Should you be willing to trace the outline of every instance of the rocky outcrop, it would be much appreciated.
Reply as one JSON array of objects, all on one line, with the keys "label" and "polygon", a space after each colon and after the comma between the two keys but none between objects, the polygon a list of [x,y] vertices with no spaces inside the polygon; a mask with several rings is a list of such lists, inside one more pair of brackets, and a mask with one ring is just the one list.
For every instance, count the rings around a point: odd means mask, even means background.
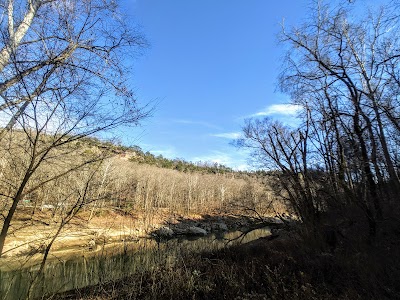
[{"label": "rocky outcrop", "polygon": [[204,229],[199,227],[193,226],[192,226],[188,228],[187,233],[188,234],[194,236],[203,236],[207,235],[207,231]]},{"label": "rocky outcrop", "polygon": [[171,238],[175,235],[174,231],[170,228],[165,226],[159,228],[152,233],[152,235],[158,238],[166,239]]},{"label": "rocky outcrop", "polygon": [[277,224],[281,225],[285,223],[284,222],[282,219],[275,217],[266,217],[268,218],[264,218],[264,223],[267,223],[271,225],[279,225]]},{"label": "rocky outcrop", "polygon": [[223,222],[219,222],[217,223],[213,223],[212,226],[212,230],[214,231],[221,232],[225,232],[229,230],[227,225]]},{"label": "rocky outcrop", "polygon": [[152,238],[167,240],[179,236],[184,236],[201,237],[210,234],[221,235],[223,236],[225,232],[238,230],[244,232],[249,232],[255,229],[266,227],[268,226],[272,228],[281,228],[286,224],[282,220],[276,217],[267,217],[263,219],[255,219],[247,217],[231,218],[220,218],[222,217],[214,218],[209,217],[199,220],[195,220],[181,219],[174,222],[171,222],[166,225],[154,230],[151,234]]}]

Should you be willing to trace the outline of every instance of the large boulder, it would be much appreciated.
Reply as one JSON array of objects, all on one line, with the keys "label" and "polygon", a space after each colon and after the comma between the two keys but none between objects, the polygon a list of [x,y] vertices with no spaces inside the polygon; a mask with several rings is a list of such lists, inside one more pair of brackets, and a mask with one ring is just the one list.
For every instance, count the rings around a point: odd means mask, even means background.
[{"label": "large boulder", "polygon": [[213,231],[217,231],[222,232],[228,231],[228,229],[227,225],[223,222],[219,222],[217,223],[213,223],[212,226]]},{"label": "large boulder", "polygon": [[188,228],[187,232],[189,235],[198,236],[203,236],[207,235],[207,231],[199,227],[193,226],[192,226]]},{"label": "large boulder", "polygon": [[168,238],[172,238],[174,236],[174,232],[171,228],[164,226],[163,226],[154,231],[154,235],[159,238],[164,238],[164,239]]},{"label": "large boulder", "polygon": [[207,223],[203,224],[200,226],[200,227],[207,231],[207,233],[210,233],[214,230],[211,224]]}]

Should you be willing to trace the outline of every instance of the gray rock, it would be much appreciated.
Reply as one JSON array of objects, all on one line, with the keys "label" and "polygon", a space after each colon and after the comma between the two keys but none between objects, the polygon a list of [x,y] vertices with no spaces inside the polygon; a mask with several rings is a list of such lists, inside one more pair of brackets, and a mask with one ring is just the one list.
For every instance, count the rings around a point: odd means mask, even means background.
[{"label": "gray rock", "polygon": [[219,224],[218,222],[219,229],[222,231],[228,231],[228,227],[225,223],[221,222]]},{"label": "gray rock", "polygon": [[218,222],[220,223],[214,223],[212,226],[213,230],[216,231],[228,231],[228,229],[227,225],[223,222]]},{"label": "gray rock", "polygon": [[154,234],[159,237],[162,238],[170,238],[174,236],[174,232],[171,228],[163,226],[154,231]]},{"label": "gray rock", "polygon": [[187,234],[198,236],[203,236],[207,235],[207,231],[199,227],[194,226],[190,226],[192,227],[189,227],[187,232],[189,233]]},{"label": "gray rock", "polygon": [[240,220],[238,220],[237,223],[238,227],[245,227],[249,225],[249,221],[244,219]]},{"label": "gray rock", "polygon": [[210,224],[202,224],[200,227],[205,230],[209,233],[214,229],[212,228],[214,227],[210,226]]},{"label": "gray rock", "polygon": [[281,219],[272,217],[268,217],[264,219],[266,220],[265,221],[272,224],[284,224],[284,223]]},{"label": "gray rock", "polygon": [[173,230],[176,235],[183,235],[187,234],[187,230],[188,230],[187,228],[179,227],[175,227]]}]

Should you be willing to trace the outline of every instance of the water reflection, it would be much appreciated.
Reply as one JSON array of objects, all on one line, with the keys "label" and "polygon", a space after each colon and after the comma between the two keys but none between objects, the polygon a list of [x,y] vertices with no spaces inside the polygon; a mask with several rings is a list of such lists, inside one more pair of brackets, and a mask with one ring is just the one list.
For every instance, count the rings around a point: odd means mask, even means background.
[{"label": "water reflection", "polygon": [[[89,252],[80,250],[67,257],[53,257],[48,260],[44,273],[31,289],[31,298],[39,298],[46,294],[52,294],[92,285],[121,278],[134,273],[147,271],[158,266],[165,265],[172,266],[183,254],[197,252],[215,250],[230,244],[245,243],[270,234],[268,227],[252,231],[243,237],[241,231],[215,234],[204,237],[191,239],[185,238],[180,238],[159,242],[149,239],[142,239],[138,241],[116,243],[97,247],[96,251]],[[40,265],[35,265],[28,267],[15,267],[11,269],[7,269],[0,265],[0,299],[26,299],[32,281],[38,270]]]}]

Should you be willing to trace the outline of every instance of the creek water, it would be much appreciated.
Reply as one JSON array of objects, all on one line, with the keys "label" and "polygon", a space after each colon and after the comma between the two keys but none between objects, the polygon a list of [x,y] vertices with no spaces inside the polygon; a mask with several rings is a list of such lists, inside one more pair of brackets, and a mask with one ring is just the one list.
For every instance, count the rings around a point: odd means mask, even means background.
[{"label": "creek water", "polygon": [[[182,258],[184,254],[215,250],[237,243],[245,243],[271,234],[269,228],[262,228],[253,231],[240,238],[242,232],[238,231],[221,234],[212,234],[198,238],[178,238],[158,243],[151,239],[141,239],[137,241],[116,243],[100,246],[94,251],[78,249],[67,255],[50,255],[46,263],[45,269],[38,280],[32,284],[32,280],[39,270],[39,263],[26,266],[16,264],[12,267],[6,268],[0,265],[0,299],[8,300],[21,299],[36,299],[44,298],[45,295],[49,295],[119,279],[135,273],[148,271],[158,267],[167,265],[171,267]],[[230,243],[226,241],[236,239]]]}]

